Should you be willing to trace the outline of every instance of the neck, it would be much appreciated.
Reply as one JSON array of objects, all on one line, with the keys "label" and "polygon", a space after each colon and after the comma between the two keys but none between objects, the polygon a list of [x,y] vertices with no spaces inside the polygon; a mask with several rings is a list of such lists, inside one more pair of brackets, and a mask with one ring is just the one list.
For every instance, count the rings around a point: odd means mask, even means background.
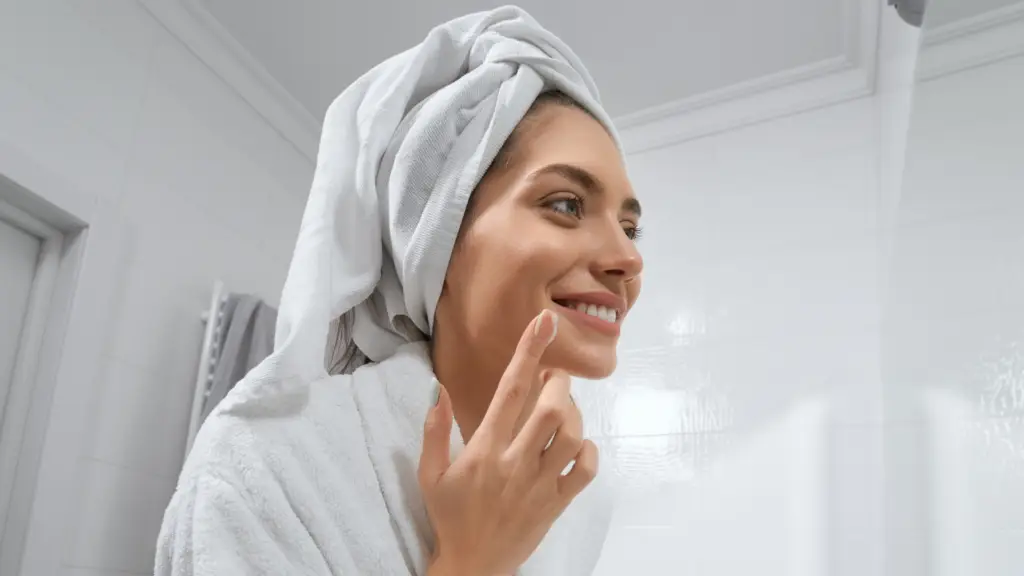
[{"label": "neck", "polygon": [[[441,337],[435,337],[430,348],[435,375],[447,391],[452,403],[455,420],[461,430],[464,441],[468,442],[479,427],[489,407],[499,382],[511,358],[503,355],[484,350],[479,345],[473,346],[466,342],[457,342]],[[524,416],[531,412],[539,393],[539,388],[532,392],[531,397],[527,399]],[[520,417],[520,426],[524,419]]]}]

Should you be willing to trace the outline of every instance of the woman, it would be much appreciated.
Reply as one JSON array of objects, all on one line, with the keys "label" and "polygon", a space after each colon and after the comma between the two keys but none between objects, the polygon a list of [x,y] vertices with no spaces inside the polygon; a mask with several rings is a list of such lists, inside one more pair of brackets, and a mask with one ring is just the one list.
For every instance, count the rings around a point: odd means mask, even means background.
[{"label": "woman", "polygon": [[[203,425],[167,511],[158,544],[156,574],[360,574],[402,575],[589,574],[596,563],[610,517],[606,498],[592,482],[597,470],[597,448],[582,436],[582,423],[569,394],[569,374],[598,379],[613,372],[620,322],[637,297],[642,263],[634,245],[640,217],[609,122],[586,70],[569,49],[522,11],[511,7],[457,19],[433,30],[422,44],[378,66],[347,89],[328,109],[314,181],[281,302],[275,352],[234,388]],[[348,375],[327,375],[323,357],[333,322]]]}]

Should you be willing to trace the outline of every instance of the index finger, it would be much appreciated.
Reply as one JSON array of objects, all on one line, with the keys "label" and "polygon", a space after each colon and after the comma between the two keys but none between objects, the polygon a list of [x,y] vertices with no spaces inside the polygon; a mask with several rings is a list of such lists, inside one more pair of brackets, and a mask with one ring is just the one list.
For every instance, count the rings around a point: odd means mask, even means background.
[{"label": "index finger", "polygon": [[479,429],[507,441],[513,436],[514,427],[537,380],[542,355],[557,334],[558,315],[549,310],[544,310],[525,329],[514,354],[500,381],[490,404]]}]

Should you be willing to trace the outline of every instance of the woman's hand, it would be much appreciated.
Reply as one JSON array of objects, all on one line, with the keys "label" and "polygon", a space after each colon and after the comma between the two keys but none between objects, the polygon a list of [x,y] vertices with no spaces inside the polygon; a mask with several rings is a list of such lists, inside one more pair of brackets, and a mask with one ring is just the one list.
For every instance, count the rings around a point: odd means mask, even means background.
[{"label": "woman's hand", "polygon": [[[556,334],[558,316],[546,310],[527,327],[480,426],[455,462],[450,461],[449,445],[453,415],[450,400],[442,386],[436,406],[430,411],[425,426],[423,451],[419,467],[419,482],[437,540],[429,574],[433,576],[487,576],[513,573],[534,551],[555,520],[596,475],[599,452],[591,441],[583,439],[579,413],[571,401],[569,376],[563,373],[540,374],[539,359]],[[535,385],[543,385],[538,402],[517,434],[515,428]],[[561,474],[574,461],[571,471]]]}]

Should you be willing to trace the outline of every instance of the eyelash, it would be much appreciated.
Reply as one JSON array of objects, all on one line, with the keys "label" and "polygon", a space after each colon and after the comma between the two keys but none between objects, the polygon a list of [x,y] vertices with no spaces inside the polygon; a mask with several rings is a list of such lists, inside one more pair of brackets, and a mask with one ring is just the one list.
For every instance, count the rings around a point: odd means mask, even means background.
[{"label": "eyelash", "polygon": [[[578,219],[582,219],[584,215],[584,202],[583,198],[577,195],[572,195],[574,196],[557,198],[550,201],[545,205],[556,213],[568,215]],[[623,230],[631,241],[636,241],[640,239],[643,231],[641,227],[637,226],[631,226]],[[557,204],[566,202],[571,203],[576,206],[575,213],[569,211],[554,209]]]}]

